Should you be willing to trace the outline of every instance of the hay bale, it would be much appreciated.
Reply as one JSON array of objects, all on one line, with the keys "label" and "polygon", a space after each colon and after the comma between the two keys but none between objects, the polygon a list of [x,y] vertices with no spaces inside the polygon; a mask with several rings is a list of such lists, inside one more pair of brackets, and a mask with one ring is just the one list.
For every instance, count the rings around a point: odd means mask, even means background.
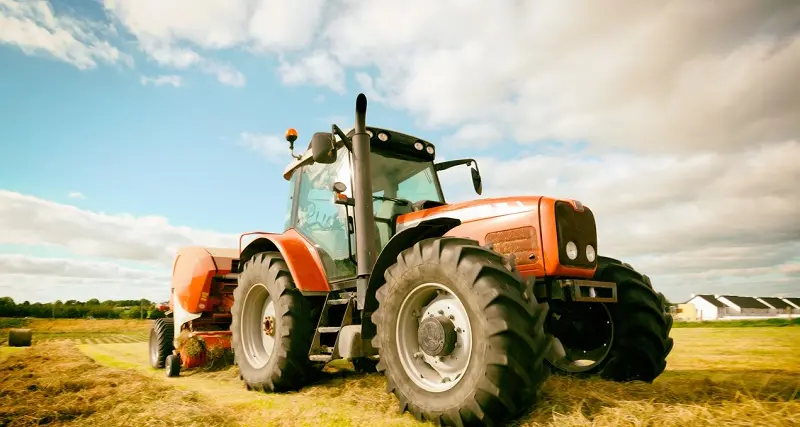
[{"label": "hay bale", "polygon": [[14,328],[9,331],[8,345],[14,347],[26,347],[31,346],[32,340],[32,329],[24,329]]}]

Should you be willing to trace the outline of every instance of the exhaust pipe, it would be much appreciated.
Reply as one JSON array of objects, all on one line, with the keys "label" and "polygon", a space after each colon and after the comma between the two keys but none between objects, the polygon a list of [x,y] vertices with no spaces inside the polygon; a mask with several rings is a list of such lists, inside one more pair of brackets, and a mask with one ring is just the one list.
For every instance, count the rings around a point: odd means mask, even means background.
[{"label": "exhaust pipe", "polygon": [[354,135],[351,137],[354,170],[354,188],[353,195],[355,203],[356,252],[357,270],[357,282],[358,308],[363,310],[363,303],[372,269],[376,256],[375,233],[371,177],[370,138],[366,131],[366,121],[367,99],[363,93],[358,95],[356,103]]}]

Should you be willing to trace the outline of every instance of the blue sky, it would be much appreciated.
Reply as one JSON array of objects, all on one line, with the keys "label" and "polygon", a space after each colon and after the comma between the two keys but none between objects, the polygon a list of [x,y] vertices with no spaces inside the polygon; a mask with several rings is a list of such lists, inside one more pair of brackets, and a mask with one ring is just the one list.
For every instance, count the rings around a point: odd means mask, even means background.
[{"label": "blue sky", "polygon": [[[479,2],[399,3],[382,0],[362,4],[349,0],[300,0],[284,4],[268,0],[172,1],[168,7],[156,0],[0,1],[0,294],[33,301],[75,298],[166,298],[171,260],[177,247],[188,244],[233,246],[240,231],[281,229],[287,184],[280,175],[290,158],[282,133],[291,126],[301,133],[297,147],[304,148],[313,132],[328,130],[332,121],[350,128],[356,95],[363,91],[369,98],[368,123],[413,133],[437,144],[440,157],[478,157],[484,177],[484,197],[539,194],[575,198],[592,207],[598,220],[599,253],[625,259],[647,274],[673,300],[687,299],[691,293],[800,294],[800,226],[796,216],[800,168],[791,160],[800,156],[800,95],[786,90],[788,81],[800,71],[800,32],[782,20],[787,10],[746,6],[721,14],[715,9],[689,3],[629,8],[621,4],[572,8],[554,0],[488,7]],[[457,168],[442,177],[449,200],[474,198],[467,168]]]}]

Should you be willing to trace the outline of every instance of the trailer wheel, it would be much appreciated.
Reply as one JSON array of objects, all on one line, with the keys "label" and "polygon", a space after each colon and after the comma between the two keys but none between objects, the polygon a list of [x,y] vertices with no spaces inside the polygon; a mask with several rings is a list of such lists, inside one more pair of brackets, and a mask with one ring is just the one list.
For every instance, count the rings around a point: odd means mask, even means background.
[{"label": "trailer wheel", "polygon": [[385,283],[376,292],[380,308],[372,315],[378,329],[372,345],[381,352],[377,370],[385,372],[389,389],[399,400],[401,412],[410,411],[417,419],[447,425],[496,424],[519,415],[533,404],[548,373],[543,358],[552,342],[542,328],[548,309],[547,303],[540,304],[532,297],[526,301],[522,284],[504,265],[502,256],[469,239],[442,237],[423,240],[399,254],[396,263],[385,271]]},{"label": "trailer wheel", "polygon": [[[673,340],[669,335],[673,320],[671,315],[664,308],[664,295],[654,291],[648,277],[637,272],[628,264],[609,258],[599,257],[598,273],[594,280],[616,282],[618,302],[614,304],[580,303],[567,303],[560,306],[553,303],[554,312],[565,310],[565,315],[556,320],[551,319],[548,323],[548,330],[553,333],[555,344],[548,355],[548,360],[556,372],[576,375],[590,375],[599,374],[602,378],[614,381],[631,381],[636,380],[651,382],[663,372],[666,366],[666,359],[673,346]],[[600,356],[593,364],[581,368],[574,362],[582,349],[585,354]],[[572,322],[583,325],[577,328],[573,327]]]},{"label": "trailer wheel", "polygon": [[279,252],[265,252],[256,255],[248,261],[238,279],[238,285],[234,292],[234,304],[232,308],[232,343],[236,363],[247,388],[262,391],[278,391],[298,389],[311,377],[308,355],[315,328],[311,320],[311,306],[296,288],[290,272]]},{"label": "trailer wheel", "polygon": [[174,354],[169,354],[165,359],[165,375],[168,377],[178,377],[180,373],[181,367],[181,361],[179,356]]},{"label": "trailer wheel", "polygon": [[149,336],[149,345],[150,363],[152,368],[157,369],[164,368],[166,358],[171,354],[174,349],[173,345],[174,333],[174,322],[172,318],[161,318],[153,321]]}]

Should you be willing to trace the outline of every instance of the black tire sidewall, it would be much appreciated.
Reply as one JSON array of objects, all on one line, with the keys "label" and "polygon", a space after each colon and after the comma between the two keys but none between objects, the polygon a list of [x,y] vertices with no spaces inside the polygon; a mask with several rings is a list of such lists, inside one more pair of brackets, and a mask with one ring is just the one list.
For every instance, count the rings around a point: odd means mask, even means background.
[{"label": "black tire sidewall", "polygon": [[[240,373],[248,382],[265,382],[269,380],[275,367],[279,352],[284,351],[282,347],[281,333],[284,328],[282,315],[286,310],[283,304],[281,296],[282,287],[275,281],[270,280],[269,263],[253,264],[243,272],[237,290],[238,295],[235,299],[235,304],[240,304],[237,315],[239,323],[238,336],[234,350],[235,354],[242,355],[236,359]],[[258,368],[252,366],[245,355],[243,339],[245,339],[241,328],[241,319],[245,310],[252,310],[256,308],[248,305],[246,299],[249,291],[253,288],[261,285],[265,286],[275,305],[275,328],[273,348],[266,365]]]},{"label": "black tire sidewall", "polygon": [[[484,315],[472,290],[470,281],[460,276],[459,272],[445,264],[425,263],[408,268],[399,280],[387,284],[386,298],[381,302],[382,314],[380,321],[381,359],[385,365],[397,368],[386,371],[400,391],[424,411],[443,412],[460,404],[471,396],[484,376],[485,350],[488,340],[481,332],[486,330]],[[400,308],[406,296],[419,285],[428,282],[436,282],[444,286],[460,300],[469,317],[472,339],[472,353],[468,367],[456,385],[444,392],[431,392],[422,388],[410,379],[401,362],[397,343],[396,326]]]}]

